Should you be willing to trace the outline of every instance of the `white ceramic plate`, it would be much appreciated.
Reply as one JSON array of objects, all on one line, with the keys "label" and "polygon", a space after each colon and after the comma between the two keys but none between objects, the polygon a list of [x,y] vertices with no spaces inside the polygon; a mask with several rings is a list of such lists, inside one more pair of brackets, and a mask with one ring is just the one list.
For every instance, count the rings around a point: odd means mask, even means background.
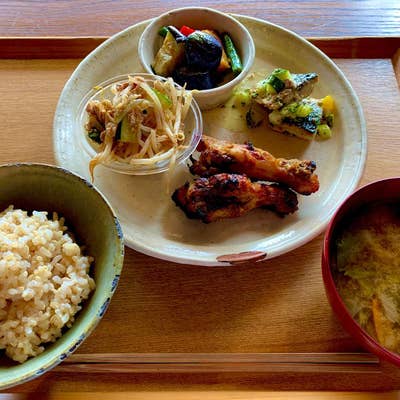
[{"label": "white ceramic plate", "polygon": [[[277,157],[311,159],[316,161],[320,184],[319,191],[309,196],[299,196],[299,211],[282,219],[265,210],[255,210],[242,217],[208,224],[186,218],[182,211],[175,206],[167,192],[165,174],[149,176],[126,176],[109,171],[100,166],[96,170],[94,184],[108,199],[120,220],[127,246],[151,256],[180,263],[200,265],[225,265],[215,259],[220,255],[250,251],[263,251],[270,258],[286,253],[306,243],[323,231],[334,212],[344,199],[356,188],[363,171],[366,158],[367,138],[365,123],[361,107],[356,95],[344,75],[330,59],[312,45],[292,32],[264,21],[242,16],[236,16],[250,31],[256,44],[256,59],[253,72],[266,74],[276,67],[283,67],[295,72],[317,72],[320,79],[313,92],[313,98],[330,94],[335,98],[337,109],[332,139],[325,141],[308,143],[299,139],[272,132],[264,127],[248,132],[238,112],[228,107],[204,113],[205,134],[238,142],[243,142],[250,139],[255,146],[263,147]],[[72,139],[79,102],[87,91],[96,84],[115,75],[142,71],[137,53],[137,42],[149,20],[126,29],[107,40],[84,59],[74,72],[61,93],[54,120],[54,147],[56,162],[61,166],[89,179],[88,164],[89,158]],[[192,179],[185,164],[177,169],[172,179],[171,188],[175,188]]]}]

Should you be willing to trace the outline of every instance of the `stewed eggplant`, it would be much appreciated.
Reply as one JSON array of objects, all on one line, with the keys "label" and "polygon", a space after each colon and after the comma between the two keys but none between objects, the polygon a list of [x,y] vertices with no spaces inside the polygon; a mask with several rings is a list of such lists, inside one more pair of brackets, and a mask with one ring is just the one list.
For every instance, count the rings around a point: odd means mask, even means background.
[{"label": "stewed eggplant", "polygon": [[187,37],[185,48],[185,55],[186,65],[191,69],[199,71],[211,71],[217,68],[221,60],[222,54],[222,45],[216,38],[207,32],[199,31],[195,31]]},{"label": "stewed eggplant", "polygon": [[228,73],[234,76],[240,73],[242,69],[240,59],[232,40],[226,32],[221,36],[215,31],[206,29],[202,30],[196,30],[184,25],[180,30],[173,26],[168,26],[161,29],[159,33],[164,37],[163,43],[156,56],[152,66],[153,70],[157,75],[166,76],[172,76],[175,81],[189,89],[205,90],[214,88],[225,78]]},{"label": "stewed eggplant", "polygon": [[195,89],[200,90],[204,90],[211,89],[216,86],[215,81],[210,71],[200,71],[192,70],[185,65],[178,68],[173,72],[172,76],[175,82],[182,86],[186,84],[186,88],[190,90]]}]

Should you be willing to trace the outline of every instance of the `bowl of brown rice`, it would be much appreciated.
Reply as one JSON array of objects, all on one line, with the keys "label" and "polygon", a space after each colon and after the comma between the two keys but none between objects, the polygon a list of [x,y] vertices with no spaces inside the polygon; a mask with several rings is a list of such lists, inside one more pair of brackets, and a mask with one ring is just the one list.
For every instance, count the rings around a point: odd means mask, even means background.
[{"label": "bowl of brown rice", "polygon": [[124,249],[122,233],[115,214],[105,198],[86,180],[64,169],[50,165],[21,163],[0,166],[0,271],[0,390],[17,385],[39,376],[61,362],[80,346],[101,320],[117,286],[123,263]]}]

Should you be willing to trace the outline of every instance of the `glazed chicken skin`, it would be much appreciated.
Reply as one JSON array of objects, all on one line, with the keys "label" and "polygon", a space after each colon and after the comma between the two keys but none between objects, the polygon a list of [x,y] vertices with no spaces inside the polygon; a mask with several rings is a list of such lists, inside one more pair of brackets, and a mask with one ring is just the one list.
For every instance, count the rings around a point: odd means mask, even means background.
[{"label": "glazed chicken skin", "polygon": [[308,195],[315,192],[319,189],[319,182],[318,177],[314,172],[316,168],[316,164],[314,161],[304,160],[276,158],[267,151],[253,147],[251,143],[243,144],[235,144],[204,135],[196,149],[201,153],[198,160],[191,158],[192,164],[189,168],[192,174],[205,177],[224,172],[239,174],[243,174],[253,180],[271,181],[280,183],[303,195]]},{"label": "glazed chicken skin", "polygon": [[238,217],[248,212],[253,209],[260,207],[267,208],[282,216],[292,213],[296,211],[298,202],[296,193],[287,188],[275,183],[257,182],[253,182],[244,175],[223,173],[204,178],[197,178],[191,183],[187,182],[173,193],[172,198],[176,205],[180,207],[185,213],[188,218],[195,219],[200,219],[203,223],[208,223],[222,219]]}]

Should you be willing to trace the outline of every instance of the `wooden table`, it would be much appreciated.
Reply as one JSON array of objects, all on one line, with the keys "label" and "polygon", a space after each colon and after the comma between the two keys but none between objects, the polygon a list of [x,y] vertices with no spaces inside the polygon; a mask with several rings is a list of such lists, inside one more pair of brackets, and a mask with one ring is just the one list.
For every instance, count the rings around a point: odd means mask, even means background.
[{"label": "wooden table", "polygon": [[[102,322],[77,352],[52,371],[33,381],[13,388],[13,392],[49,391],[53,392],[82,391],[118,392],[125,391],[169,391],[173,394],[182,389],[191,391],[218,390],[221,398],[228,398],[231,390],[400,390],[400,372],[365,351],[340,327],[327,302],[320,272],[322,235],[291,253],[262,263],[217,269],[178,265],[148,257],[127,248],[123,272],[118,289]],[[134,23],[153,17],[166,10],[192,4],[187,1],[142,1],[139,6],[128,0],[108,2],[82,0],[63,2],[54,0],[41,2],[19,1],[0,2],[0,114],[2,123],[0,163],[23,161],[54,163],[52,144],[52,119],[60,92],[69,76],[82,58],[107,37]],[[369,139],[368,162],[360,185],[381,178],[398,175],[400,150],[400,100],[397,80],[400,75],[399,51],[400,43],[400,3],[396,1],[326,1],[232,1],[195,2],[224,11],[262,18],[290,29],[308,38],[334,59],[349,79],[360,99],[366,116]]]}]

